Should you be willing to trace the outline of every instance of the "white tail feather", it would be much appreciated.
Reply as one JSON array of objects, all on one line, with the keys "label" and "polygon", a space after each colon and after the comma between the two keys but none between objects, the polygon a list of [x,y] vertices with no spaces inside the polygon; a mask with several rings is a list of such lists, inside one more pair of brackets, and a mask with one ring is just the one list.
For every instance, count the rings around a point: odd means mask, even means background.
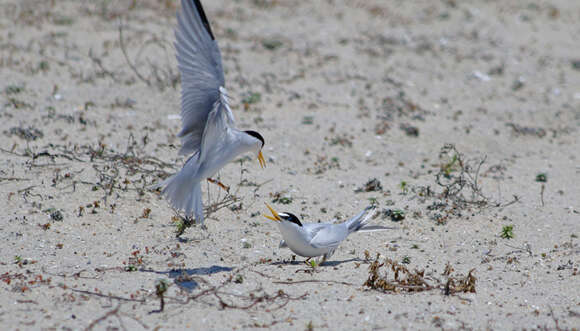
[{"label": "white tail feather", "polygon": [[186,217],[191,217],[195,214],[196,222],[203,224],[204,219],[203,210],[201,186],[200,182],[191,176],[185,168],[156,186],[157,187],[162,187],[162,194],[171,204],[173,208],[184,211]]}]

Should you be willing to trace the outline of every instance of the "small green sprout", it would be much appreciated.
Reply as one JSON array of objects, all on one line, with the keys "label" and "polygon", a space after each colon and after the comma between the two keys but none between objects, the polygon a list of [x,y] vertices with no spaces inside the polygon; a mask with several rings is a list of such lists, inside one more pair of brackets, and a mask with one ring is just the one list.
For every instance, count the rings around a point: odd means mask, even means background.
[{"label": "small green sprout", "polygon": [[49,63],[50,62],[42,60],[44,61],[40,61],[39,64],[38,68],[42,71],[48,71],[50,67]]},{"label": "small green sprout", "polygon": [[54,208],[49,208],[50,216],[51,219],[55,221],[62,221],[64,217],[63,216],[61,211]]},{"label": "small green sprout", "polygon": [[187,228],[186,223],[181,220],[177,220],[179,221],[175,222],[176,228],[176,237],[178,237],[184,233],[186,228]]},{"label": "small green sprout", "polygon": [[442,170],[445,178],[450,178],[451,172],[454,171],[455,171],[454,166],[457,161],[458,161],[458,157],[457,154],[454,154],[450,162],[442,166]]},{"label": "small green sprout", "polygon": [[238,274],[239,275],[236,275],[234,282],[238,284],[242,284],[244,280],[242,275]]},{"label": "small green sprout", "polygon": [[288,197],[280,197],[282,198],[278,199],[278,202],[282,204],[289,204],[293,202],[292,198]]},{"label": "small green sprout", "polygon": [[5,93],[8,94],[16,94],[21,93],[24,89],[24,87],[16,85],[10,85],[5,88]]},{"label": "small green sprout", "polygon": [[170,283],[165,279],[158,279],[155,283],[155,288],[157,297],[160,299],[160,307],[158,312],[162,312],[164,309],[164,295],[167,291],[168,287],[169,289]]},{"label": "small green sprout", "polygon": [[378,205],[378,201],[376,197],[375,197],[368,198],[369,201],[372,206],[374,206]]},{"label": "small green sprout", "polygon": [[53,19],[53,23],[56,25],[60,25],[69,26],[73,24],[74,23],[74,19],[72,17],[57,15],[59,16],[54,17]]},{"label": "small green sprout", "polygon": [[315,268],[317,267],[317,261],[316,263],[315,259],[309,259],[311,260],[307,261],[307,263],[310,267]]},{"label": "small green sprout", "polygon": [[411,258],[409,256],[405,256],[403,257],[401,262],[404,264],[410,264],[411,262]]},{"label": "small green sprout", "polygon": [[242,99],[242,103],[246,105],[253,104],[255,104],[261,101],[261,94],[258,92],[250,92]]},{"label": "small green sprout", "polygon": [[547,182],[547,174],[545,173],[541,173],[537,174],[535,179],[537,183],[538,182],[543,182],[543,183]]},{"label": "small green sprout", "polygon": [[401,181],[400,186],[399,184],[402,193],[405,194],[409,193],[408,192],[408,183],[405,181]]},{"label": "small green sprout", "polygon": [[307,125],[312,125],[314,120],[314,117],[312,116],[303,116],[302,120],[302,124]]},{"label": "small green sprout", "polygon": [[155,283],[156,295],[159,297],[163,296],[166,292],[170,284],[166,279],[157,279]]},{"label": "small green sprout", "polygon": [[191,220],[185,219],[181,217],[177,216],[173,216],[171,220],[175,223],[176,229],[176,237],[180,237],[185,231],[185,230],[193,225],[193,221]]},{"label": "small green sprout", "polygon": [[509,239],[514,238],[513,229],[513,225],[505,225],[507,226],[503,226],[500,236],[501,237],[505,239]]},{"label": "small green sprout", "polygon": [[262,44],[264,47],[265,48],[272,51],[282,46],[283,46],[283,42],[281,40],[273,39],[265,39],[267,40],[262,40]]},{"label": "small green sprout", "polygon": [[123,269],[127,272],[133,272],[138,270],[136,266],[132,264],[131,264],[127,266]]},{"label": "small green sprout", "polygon": [[393,221],[400,221],[404,219],[405,217],[405,211],[404,211],[400,209],[394,209],[393,211],[392,209],[392,213],[391,217]]}]

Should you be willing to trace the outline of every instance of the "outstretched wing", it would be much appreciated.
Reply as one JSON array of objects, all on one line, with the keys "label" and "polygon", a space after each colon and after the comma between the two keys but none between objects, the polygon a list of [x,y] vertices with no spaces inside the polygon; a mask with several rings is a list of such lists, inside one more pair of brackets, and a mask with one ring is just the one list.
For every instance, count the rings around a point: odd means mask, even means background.
[{"label": "outstretched wing", "polygon": [[[182,128],[178,135],[181,139],[182,147],[179,154],[186,155],[199,151],[209,114],[212,110],[216,109],[220,112],[224,111],[228,121],[233,122],[233,117],[227,103],[227,97],[223,86],[225,85],[224,76],[221,60],[221,54],[202,6],[200,0],[181,0],[182,9],[177,17],[178,25],[175,32],[178,67],[181,75],[182,90],[181,95],[181,106]],[[216,103],[221,105],[216,108]]]}]

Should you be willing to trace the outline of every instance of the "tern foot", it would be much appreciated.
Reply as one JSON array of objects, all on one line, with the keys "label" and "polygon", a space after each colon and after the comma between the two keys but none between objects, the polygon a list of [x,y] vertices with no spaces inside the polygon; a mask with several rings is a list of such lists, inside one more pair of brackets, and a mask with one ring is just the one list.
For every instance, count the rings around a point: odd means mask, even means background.
[{"label": "tern foot", "polygon": [[319,266],[326,262],[327,258],[327,257],[326,253],[317,263],[318,266],[319,264]]},{"label": "tern foot", "polygon": [[222,183],[221,181],[210,178],[207,178],[208,183],[209,182],[217,185],[227,192],[229,195],[230,191],[230,187]]}]

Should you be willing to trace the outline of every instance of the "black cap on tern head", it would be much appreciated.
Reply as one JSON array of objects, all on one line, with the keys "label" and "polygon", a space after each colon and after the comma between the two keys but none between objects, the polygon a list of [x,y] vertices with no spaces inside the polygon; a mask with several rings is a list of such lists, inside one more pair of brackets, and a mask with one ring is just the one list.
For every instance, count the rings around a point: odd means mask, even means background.
[{"label": "black cap on tern head", "polygon": [[250,130],[246,130],[248,131],[244,131],[244,132],[257,139],[262,142],[262,148],[265,144],[264,138],[258,133],[258,132]]},{"label": "black cap on tern head", "polygon": [[297,225],[302,227],[302,224],[298,218],[298,217],[291,213],[285,212],[283,213],[279,213],[278,216],[287,221],[297,224]]}]

